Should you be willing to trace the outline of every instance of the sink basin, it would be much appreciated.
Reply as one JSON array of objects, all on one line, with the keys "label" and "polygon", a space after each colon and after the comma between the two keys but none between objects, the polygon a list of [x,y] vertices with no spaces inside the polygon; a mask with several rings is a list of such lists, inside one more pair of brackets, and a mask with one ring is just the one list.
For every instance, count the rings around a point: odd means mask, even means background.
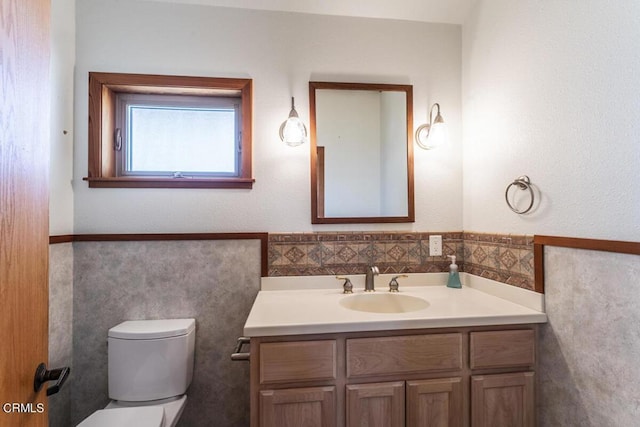
[{"label": "sink basin", "polygon": [[340,304],[344,307],[351,310],[375,313],[403,313],[421,310],[429,307],[429,303],[425,300],[420,298],[396,293],[366,293],[364,294],[358,294],[346,297],[340,300]]}]

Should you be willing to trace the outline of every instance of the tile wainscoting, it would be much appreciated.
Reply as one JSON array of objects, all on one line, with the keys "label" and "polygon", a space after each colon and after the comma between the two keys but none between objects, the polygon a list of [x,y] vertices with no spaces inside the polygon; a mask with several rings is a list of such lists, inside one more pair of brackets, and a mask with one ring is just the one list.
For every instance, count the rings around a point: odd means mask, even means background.
[{"label": "tile wainscoting", "polygon": [[50,249],[50,364],[55,365],[72,365],[71,375],[62,392],[49,398],[49,419],[51,427],[70,427],[107,404],[107,330],[123,320],[191,317],[196,319],[196,354],[193,381],[188,392],[187,406],[178,426],[203,427],[225,427],[249,425],[249,367],[247,363],[231,362],[230,356],[260,286],[261,266],[261,244],[259,240],[199,240],[195,241],[93,241],[51,244]]},{"label": "tile wainscoting", "polygon": [[[243,325],[267,267],[270,276],[363,273],[365,266],[375,262],[385,272],[446,271],[449,263],[445,257],[428,257],[428,236],[443,235],[443,255],[457,254],[463,271],[533,290],[533,237],[464,232],[428,233],[269,233],[268,243],[253,241],[79,242],[54,244],[50,248],[50,365],[72,365],[72,374],[63,392],[49,398],[50,426],[68,427],[106,403],[106,329],[127,318],[189,316],[197,318],[196,378],[189,392],[190,400],[180,425],[226,427],[248,425],[248,365],[231,363],[228,356]],[[640,346],[633,325],[638,324],[637,282],[640,250],[636,243],[632,252],[619,254],[554,247],[545,250],[546,310],[550,322],[541,328],[539,354],[540,365],[538,414],[540,426],[629,425],[640,416],[635,400],[639,392],[635,378],[640,378],[632,357],[640,352]],[[268,251],[268,265],[261,266],[261,259]],[[554,246],[548,239],[537,243]]]},{"label": "tile wainscoting", "polygon": [[71,366],[71,376],[60,392],[48,398],[49,427],[67,427],[71,425],[71,383],[75,374],[75,368],[73,364],[72,337],[73,323],[73,248],[71,242],[49,245],[49,355],[48,365],[50,369],[66,366]]},{"label": "tile wainscoting", "polygon": [[640,354],[640,335],[638,326],[640,322],[640,294],[638,288],[640,273],[640,255],[548,246],[544,253],[545,275],[545,307],[549,322],[540,328],[538,424],[542,427],[572,427],[629,426],[637,425],[640,418],[640,366],[637,361]]},{"label": "tile wainscoting", "polygon": [[[377,265],[382,273],[446,272],[450,263],[446,255],[456,255],[460,270],[476,275],[530,290],[534,290],[533,236],[493,234],[465,232],[323,232],[319,233],[269,233],[268,276],[359,274],[364,274],[366,265]],[[429,238],[433,235],[441,235],[443,240],[443,256],[429,257]]]}]

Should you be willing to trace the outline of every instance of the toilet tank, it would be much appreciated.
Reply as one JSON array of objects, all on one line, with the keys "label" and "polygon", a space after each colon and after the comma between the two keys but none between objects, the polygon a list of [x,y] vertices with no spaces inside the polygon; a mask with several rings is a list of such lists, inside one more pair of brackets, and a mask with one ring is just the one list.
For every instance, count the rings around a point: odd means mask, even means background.
[{"label": "toilet tank", "polygon": [[109,397],[116,400],[131,401],[142,401],[162,399],[184,394],[191,382],[193,374],[195,339],[195,319],[165,319],[161,320],[148,320],[126,321],[110,329],[108,335],[108,379]]}]

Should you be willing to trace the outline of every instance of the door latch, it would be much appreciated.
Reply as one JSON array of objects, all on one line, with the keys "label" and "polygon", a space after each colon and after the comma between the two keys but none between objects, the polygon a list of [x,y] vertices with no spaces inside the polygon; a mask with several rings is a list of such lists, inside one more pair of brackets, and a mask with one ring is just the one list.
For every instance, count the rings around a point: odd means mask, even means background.
[{"label": "door latch", "polygon": [[49,396],[58,393],[63,385],[66,381],[70,372],[70,367],[65,367],[51,370],[47,370],[45,363],[40,363],[36,370],[34,381],[34,391],[39,392],[45,382],[52,381],[56,381],[56,383],[50,387],[47,388],[46,395]]}]

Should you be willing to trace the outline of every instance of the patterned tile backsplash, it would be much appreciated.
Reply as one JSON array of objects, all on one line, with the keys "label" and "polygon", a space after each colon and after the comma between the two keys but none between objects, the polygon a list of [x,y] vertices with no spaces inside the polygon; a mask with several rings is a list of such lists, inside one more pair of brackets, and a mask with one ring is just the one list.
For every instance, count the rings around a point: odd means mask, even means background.
[{"label": "patterned tile backsplash", "polygon": [[490,279],[530,290],[534,290],[534,262],[533,235],[507,235],[464,232],[464,248],[465,272]]},{"label": "patterned tile backsplash", "polygon": [[[460,270],[473,274],[527,289],[533,289],[534,284],[533,269],[533,236],[486,234],[463,232],[324,232],[320,233],[269,233],[268,276],[317,275],[364,274],[366,265],[377,265],[381,273],[446,272],[450,263],[446,255],[456,255]],[[429,257],[429,239],[430,235],[441,235],[443,240],[443,256]]]}]

